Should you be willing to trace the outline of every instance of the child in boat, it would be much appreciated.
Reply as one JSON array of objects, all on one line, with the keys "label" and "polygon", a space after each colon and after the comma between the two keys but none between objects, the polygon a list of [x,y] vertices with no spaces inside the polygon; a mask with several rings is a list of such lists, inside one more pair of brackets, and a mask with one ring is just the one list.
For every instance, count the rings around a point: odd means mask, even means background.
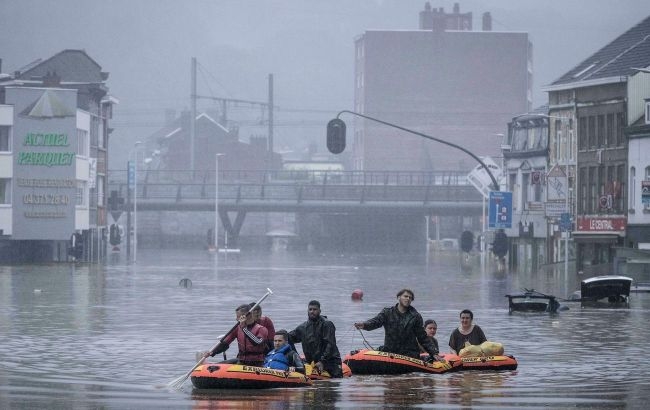
[{"label": "child in boat", "polygon": [[273,341],[274,345],[274,349],[267,354],[265,358],[264,367],[268,368],[288,371],[292,372],[296,371],[305,374],[305,367],[298,353],[294,350],[288,342],[288,332],[283,329],[276,332]]}]

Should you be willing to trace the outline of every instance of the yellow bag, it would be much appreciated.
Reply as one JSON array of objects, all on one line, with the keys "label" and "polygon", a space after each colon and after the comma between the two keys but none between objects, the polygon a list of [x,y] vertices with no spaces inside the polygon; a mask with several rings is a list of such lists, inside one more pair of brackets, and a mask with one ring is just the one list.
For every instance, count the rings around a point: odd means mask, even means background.
[{"label": "yellow bag", "polygon": [[483,355],[483,351],[479,345],[472,345],[467,342],[466,341],[465,347],[461,349],[459,353],[457,354],[461,357],[479,357]]},{"label": "yellow bag", "polygon": [[481,349],[484,355],[489,356],[499,356],[503,355],[504,351],[503,345],[500,343],[488,341],[484,341],[480,346]]}]

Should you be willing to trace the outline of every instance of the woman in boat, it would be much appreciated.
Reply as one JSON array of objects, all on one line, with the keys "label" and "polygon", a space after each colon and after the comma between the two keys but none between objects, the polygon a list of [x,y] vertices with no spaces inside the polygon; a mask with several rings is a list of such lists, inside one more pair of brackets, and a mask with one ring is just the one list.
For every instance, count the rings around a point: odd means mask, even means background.
[{"label": "woman in boat", "polygon": [[378,348],[377,350],[399,354],[420,359],[420,345],[430,356],[432,362],[439,353],[432,341],[428,339],[424,329],[422,317],[411,304],[414,299],[414,294],[412,290],[408,289],[402,289],[397,294],[398,303],[394,306],[385,308],[376,316],[364,322],[358,322],[353,325],[358,329],[362,329],[370,331],[383,326],[385,334],[384,345]]},{"label": "woman in boat", "polygon": [[454,354],[459,354],[460,350],[468,343],[472,345],[479,345],[487,340],[485,335],[480,326],[473,324],[473,314],[471,310],[466,309],[460,312],[460,326],[453,331],[449,340],[449,345]]},{"label": "woman in boat", "polygon": [[[427,319],[424,323],[424,329],[427,336],[431,341],[438,352],[439,350],[439,345],[437,340],[435,337],[437,330],[437,324],[435,320],[431,319]],[[422,353],[426,353],[425,348],[420,347]]]},{"label": "woman in boat", "polygon": [[277,331],[274,336],[274,349],[267,354],[265,358],[264,367],[268,368],[288,371],[292,372],[296,371],[305,374],[305,369],[304,364],[299,355],[291,346],[288,342],[288,332],[283,329]]}]

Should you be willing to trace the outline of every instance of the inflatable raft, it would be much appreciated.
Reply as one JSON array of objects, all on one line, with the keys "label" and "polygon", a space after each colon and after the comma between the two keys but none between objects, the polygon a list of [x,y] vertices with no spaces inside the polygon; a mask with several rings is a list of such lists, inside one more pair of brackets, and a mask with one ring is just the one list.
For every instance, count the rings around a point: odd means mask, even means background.
[{"label": "inflatable raft", "polygon": [[[461,370],[513,370],[517,369],[518,363],[514,356],[510,355],[500,355],[496,356],[465,357],[460,358],[462,363]],[[444,353],[439,356],[444,359],[448,358],[455,360],[460,357],[449,353]]]},{"label": "inflatable raft", "polygon": [[[325,370],[319,373],[316,368],[309,364],[305,363],[305,367],[306,373],[310,379],[315,380],[322,380],[331,379],[330,374]],[[352,376],[352,372],[350,368],[346,363],[342,363],[342,368],[343,378]]]},{"label": "inflatable raft", "polygon": [[285,388],[311,386],[312,382],[310,378],[298,372],[286,372],[278,370],[259,367],[235,364],[219,363],[209,363],[198,366],[191,374],[191,381],[195,388],[202,389],[254,389],[277,388]]},{"label": "inflatable raft", "polygon": [[348,365],[353,374],[401,374],[414,372],[437,373],[444,373],[452,371],[459,370],[462,364],[460,358],[454,355],[447,355],[444,360],[428,363],[422,360],[398,354],[373,350],[363,349],[364,350],[353,351],[346,355],[343,361]]}]

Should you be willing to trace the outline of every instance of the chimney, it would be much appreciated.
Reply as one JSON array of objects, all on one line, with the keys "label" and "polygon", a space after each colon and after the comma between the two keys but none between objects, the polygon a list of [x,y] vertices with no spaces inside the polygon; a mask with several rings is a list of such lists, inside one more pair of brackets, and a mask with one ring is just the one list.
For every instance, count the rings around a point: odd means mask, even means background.
[{"label": "chimney", "polygon": [[55,88],[60,86],[61,81],[61,77],[54,71],[50,72],[49,70],[43,78],[43,86],[47,88]]},{"label": "chimney", "polygon": [[490,12],[484,12],[482,18],[482,30],[485,31],[492,31],[492,20]]},{"label": "chimney", "polygon": [[430,3],[426,1],[424,10],[419,13],[419,30],[431,30],[433,27],[433,14]]}]

